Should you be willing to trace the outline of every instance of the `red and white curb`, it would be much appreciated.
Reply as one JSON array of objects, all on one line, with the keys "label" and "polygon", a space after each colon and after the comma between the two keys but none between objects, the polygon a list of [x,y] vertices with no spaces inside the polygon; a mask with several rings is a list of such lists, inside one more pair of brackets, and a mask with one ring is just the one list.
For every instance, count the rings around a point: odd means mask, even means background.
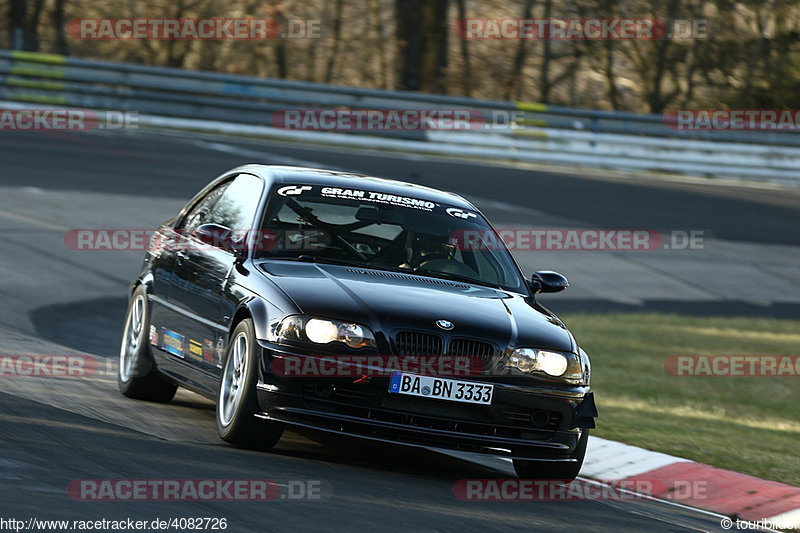
[{"label": "red and white curb", "polygon": [[[800,488],[773,481],[769,481],[685,459],[597,437],[590,435],[585,459],[579,477],[619,487],[621,491],[633,494],[638,490],[642,497],[665,501],[677,506],[693,508],[713,514],[728,521],[723,529],[744,529],[764,531],[800,530]],[[511,459],[470,453],[433,449],[438,452],[482,465],[514,476]],[[738,528],[736,518],[743,522]]]},{"label": "red and white curb", "polygon": [[585,460],[580,476],[610,482],[628,482],[649,483],[654,489],[652,496],[709,511],[751,522],[765,521],[777,525],[782,529],[800,529],[800,488],[743,474],[680,458],[596,437],[590,437]]}]

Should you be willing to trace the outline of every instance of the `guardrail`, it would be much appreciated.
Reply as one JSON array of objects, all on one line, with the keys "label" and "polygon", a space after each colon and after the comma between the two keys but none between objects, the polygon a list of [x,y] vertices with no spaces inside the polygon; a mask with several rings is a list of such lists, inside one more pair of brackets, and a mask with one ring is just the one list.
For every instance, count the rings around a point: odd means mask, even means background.
[{"label": "guardrail", "polygon": [[[349,87],[72,58],[52,54],[0,51],[0,101],[53,105],[65,107],[139,112],[149,124],[212,131],[235,131],[280,138],[449,155],[611,168],[653,170],[692,174],[800,182],[800,135],[793,132],[721,132],[677,131],[666,126],[661,115],[578,109],[556,106]],[[462,132],[435,130],[365,135],[284,130],[270,127],[270,115],[276,111],[297,107],[310,108],[383,109],[469,109],[481,112],[486,129]],[[508,118],[512,113],[516,120],[511,127],[491,128],[498,117]],[[184,120],[170,122],[165,116]]]}]

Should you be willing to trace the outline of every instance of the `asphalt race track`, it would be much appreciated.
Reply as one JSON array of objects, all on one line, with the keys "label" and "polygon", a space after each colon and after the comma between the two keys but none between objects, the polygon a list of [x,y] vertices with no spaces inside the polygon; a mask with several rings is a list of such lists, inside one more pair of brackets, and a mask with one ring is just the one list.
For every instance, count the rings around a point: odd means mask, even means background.
[{"label": "asphalt race track", "polygon": [[[720,531],[719,517],[659,501],[463,502],[452,494],[456,479],[513,476],[502,462],[474,461],[437,453],[287,432],[274,453],[257,453],[230,447],[216,438],[213,404],[184,390],[167,406],[134,401],[118,395],[114,371],[128,287],[144,254],[133,251],[73,251],[64,246],[64,233],[72,228],[151,229],[172,215],[206,182],[228,168],[250,162],[327,166],[398,178],[452,190],[473,199],[499,228],[630,228],[704,231],[704,249],[621,252],[536,251],[515,253],[526,272],[550,267],[567,275],[573,286],[565,293],[547,299],[554,311],[655,309],[703,315],[800,316],[800,232],[800,191],[738,185],[704,185],[692,180],[637,179],[623,176],[584,176],[434,159],[175,133],[136,132],[79,134],[1,133],[0,144],[0,354],[85,354],[101,359],[101,372],[85,379],[0,378],[0,519],[141,520],[198,517],[227,518],[229,531],[339,530],[370,529],[430,531],[472,530],[585,531]],[[272,479],[286,488],[295,481],[319,482],[320,498],[263,502],[93,502],[71,500],[65,488],[75,479]]]}]

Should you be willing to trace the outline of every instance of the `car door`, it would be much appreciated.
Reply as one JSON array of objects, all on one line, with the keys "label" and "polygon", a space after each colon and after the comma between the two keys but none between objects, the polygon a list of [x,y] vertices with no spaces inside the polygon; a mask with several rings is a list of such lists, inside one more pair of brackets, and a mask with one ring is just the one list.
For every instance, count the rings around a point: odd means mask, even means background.
[{"label": "car door", "polygon": [[[185,273],[182,269],[184,261],[189,258],[188,251],[194,245],[190,237],[205,220],[218,200],[232,181],[227,179],[196,200],[181,219],[177,220],[171,231],[164,231],[164,245],[160,255],[160,270],[153,275],[159,277],[158,284],[162,287],[155,296],[154,308],[158,308],[158,314],[154,313],[152,322],[155,336],[151,341],[159,347],[167,358],[166,363],[185,359],[189,350],[188,342],[194,332],[190,331],[194,322],[190,320],[186,309],[176,306],[173,299],[183,291],[186,282]],[[178,365],[175,369],[166,368],[183,376]]]},{"label": "car door", "polygon": [[165,224],[154,234],[145,260],[149,265],[149,269],[152,274],[152,280],[148,297],[150,305],[149,321],[150,325],[148,335],[150,344],[161,348],[161,329],[163,325],[169,322],[172,313],[167,304],[172,273],[175,265],[175,250],[171,244],[174,240],[174,230],[170,224]]},{"label": "car door", "polygon": [[249,174],[239,174],[230,181],[207,212],[201,212],[196,220],[188,222],[185,233],[187,247],[177,253],[169,300],[179,316],[176,325],[181,331],[176,331],[183,348],[183,360],[190,365],[216,376],[222,364],[222,350],[217,348],[227,341],[227,319],[224,308],[224,295],[232,270],[236,266],[237,255],[229,250],[202,243],[193,233],[201,224],[214,224],[230,229],[233,236],[244,235],[251,229],[261,199],[264,185],[261,179]]}]

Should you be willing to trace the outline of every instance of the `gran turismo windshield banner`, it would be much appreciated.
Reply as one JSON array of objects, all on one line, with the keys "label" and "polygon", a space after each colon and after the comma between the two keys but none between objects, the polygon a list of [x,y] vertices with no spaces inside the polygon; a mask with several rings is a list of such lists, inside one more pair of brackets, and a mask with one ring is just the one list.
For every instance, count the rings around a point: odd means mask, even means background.
[{"label": "gran turismo windshield banner", "polygon": [[478,218],[478,214],[470,210],[415,197],[401,195],[366,189],[307,185],[284,185],[277,188],[277,195],[284,197],[315,197],[351,200],[362,202],[368,202],[388,206],[396,206],[442,213],[466,220]]}]

